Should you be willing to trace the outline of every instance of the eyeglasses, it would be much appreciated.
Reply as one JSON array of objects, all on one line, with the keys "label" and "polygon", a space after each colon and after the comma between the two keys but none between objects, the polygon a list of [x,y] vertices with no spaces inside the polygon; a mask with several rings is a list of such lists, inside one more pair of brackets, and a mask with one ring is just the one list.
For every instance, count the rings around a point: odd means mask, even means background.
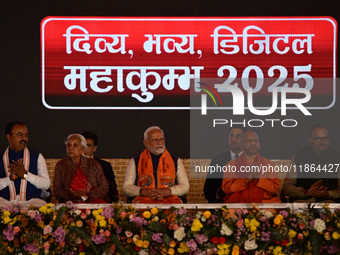
[{"label": "eyeglasses", "polygon": [[329,140],[329,136],[326,136],[322,137],[311,137],[313,140],[319,142],[324,141],[328,141]]}]

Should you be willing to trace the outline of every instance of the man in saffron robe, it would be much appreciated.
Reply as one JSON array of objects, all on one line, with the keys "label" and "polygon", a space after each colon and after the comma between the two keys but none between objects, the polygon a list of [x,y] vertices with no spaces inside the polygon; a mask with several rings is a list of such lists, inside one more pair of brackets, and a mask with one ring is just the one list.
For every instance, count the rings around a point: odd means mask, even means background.
[{"label": "man in saffron robe", "polygon": [[129,196],[134,198],[133,203],[183,203],[179,196],[185,195],[189,190],[189,183],[186,171],[181,160],[177,157],[170,154],[165,147],[165,140],[163,131],[158,126],[152,126],[145,131],[143,142],[146,148],[141,154],[130,160],[126,172],[123,188],[124,192]]},{"label": "man in saffron robe", "polygon": [[224,198],[225,203],[278,203],[281,201],[276,197],[279,187],[279,180],[275,173],[262,173],[261,168],[265,166],[268,168],[270,166],[274,167],[274,165],[270,160],[263,157],[259,154],[260,146],[259,138],[254,131],[249,130],[243,134],[242,139],[243,152],[241,156],[231,161],[227,164],[228,168],[236,170],[233,172],[225,173],[222,185],[222,189],[226,195]]},{"label": "man in saffron robe", "polygon": [[0,196],[2,201],[0,203],[5,203],[7,201],[17,202],[32,201],[32,204],[39,205],[46,203],[41,199],[42,192],[50,188],[50,180],[45,160],[41,153],[36,152],[27,148],[29,137],[27,125],[20,121],[11,121],[6,126],[6,135],[9,145],[5,152],[0,156]]},{"label": "man in saffron robe", "polygon": [[106,195],[109,189],[108,184],[102,169],[98,161],[92,158],[84,157],[83,154],[87,146],[85,138],[79,134],[72,134],[67,137],[66,148],[67,157],[57,162],[55,167],[54,184],[54,195],[59,202],[63,202],[72,201],[78,203],[86,202],[89,203],[102,203],[107,201]]}]

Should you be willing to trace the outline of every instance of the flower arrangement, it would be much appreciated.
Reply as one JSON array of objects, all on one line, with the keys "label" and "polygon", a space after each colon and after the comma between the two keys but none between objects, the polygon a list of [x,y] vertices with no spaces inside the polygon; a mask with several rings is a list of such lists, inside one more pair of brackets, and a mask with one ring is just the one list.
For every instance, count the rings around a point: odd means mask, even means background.
[{"label": "flower arrangement", "polygon": [[149,254],[192,254],[196,255],[225,254],[262,254],[340,254],[340,210],[331,211],[326,207],[318,214],[311,208],[303,212],[293,213],[289,210],[260,210],[255,207],[251,210],[230,210],[226,207],[219,209],[204,211],[198,209],[188,211],[182,208],[170,208],[163,211],[153,207],[146,210],[138,210],[133,207],[122,204],[116,204],[100,209],[85,209],[81,210],[70,202],[56,211],[54,204],[48,204],[39,208],[16,207],[2,207],[0,215],[0,254],[132,254],[144,255]]}]

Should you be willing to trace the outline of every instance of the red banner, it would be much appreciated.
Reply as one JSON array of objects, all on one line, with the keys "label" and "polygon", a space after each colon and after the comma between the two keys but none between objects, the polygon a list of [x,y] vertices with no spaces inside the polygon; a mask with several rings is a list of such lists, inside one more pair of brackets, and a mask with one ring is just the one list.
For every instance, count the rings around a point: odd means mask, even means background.
[{"label": "red banner", "polygon": [[[231,84],[237,79],[270,79],[275,81],[270,84],[245,82],[242,86],[254,86],[254,91],[260,95],[267,95],[274,87],[287,86],[308,88],[313,96],[327,96],[331,98],[324,107],[329,107],[335,99],[337,24],[335,20],[329,17],[295,17],[195,18],[160,18],[70,17],[47,17],[41,23],[42,85],[42,99],[45,107],[54,109],[189,109],[190,87],[193,79],[204,78],[223,78]],[[316,79],[330,79],[328,83],[317,83]]]}]

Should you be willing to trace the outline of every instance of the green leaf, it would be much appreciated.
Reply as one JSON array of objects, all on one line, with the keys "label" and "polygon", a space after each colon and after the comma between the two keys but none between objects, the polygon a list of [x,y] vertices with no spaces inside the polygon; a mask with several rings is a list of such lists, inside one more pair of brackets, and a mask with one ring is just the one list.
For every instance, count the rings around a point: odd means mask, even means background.
[{"label": "green leaf", "polygon": [[57,228],[61,225],[60,224],[61,219],[65,213],[67,209],[67,208],[68,207],[65,206],[61,207],[58,211],[58,215],[57,213],[56,219],[54,223],[55,228]]},{"label": "green leaf", "polygon": [[148,229],[157,233],[163,233],[163,234],[168,232],[168,229],[166,225],[158,221],[153,221],[155,222],[152,222],[147,225]]}]

